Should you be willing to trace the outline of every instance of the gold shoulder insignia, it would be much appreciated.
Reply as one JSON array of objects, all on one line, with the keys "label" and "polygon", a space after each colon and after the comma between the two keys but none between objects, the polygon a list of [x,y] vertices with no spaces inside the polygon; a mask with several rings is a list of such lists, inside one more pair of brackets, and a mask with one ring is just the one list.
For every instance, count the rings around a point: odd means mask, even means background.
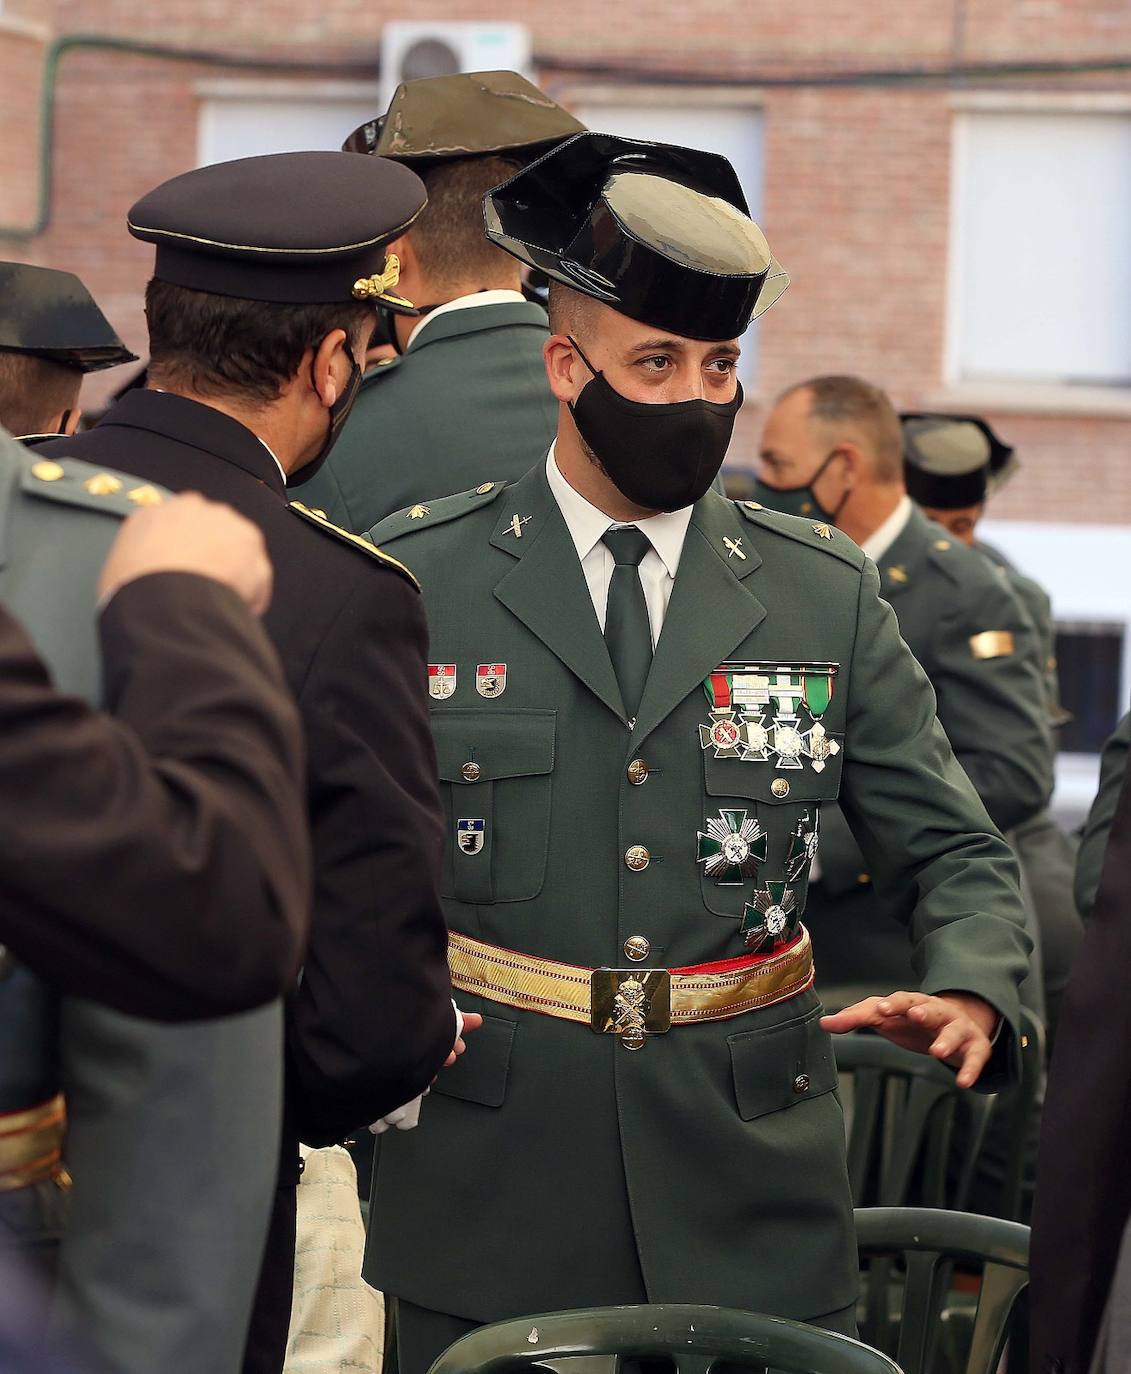
[{"label": "gold shoulder insignia", "polygon": [[905,584],[909,581],[907,571],[901,566],[897,565],[887,567],[887,572],[892,581],[898,584]]},{"label": "gold shoulder insignia", "polygon": [[830,526],[824,522],[817,522],[812,525],[813,531],[821,538],[827,540],[831,540],[833,536]]},{"label": "gold shoulder insignia", "polygon": [[398,560],[385,552],[365,537],[354,534],[338,526],[300,501],[291,501],[288,506],[294,513],[331,535],[349,544],[402,574],[420,591],[420,584],[410,569]]},{"label": "gold shoulder insignia", "polygon": [[409,509],[408,513],[408,517],[413,520],[418,520],[426,517],[431,514],[431,510],[429,506],[422,504],[416,504]]},{"label": "gold shoulder insignia", "polygon": [[971,637],[969,643],[973,657],[978,660],[988,660],[996,658],[1012,656],[1015,648],[1013,632],[996,630],[982,632]]},{"label": "gold shoulder insignia", "polygon": [[939,539],[934,542],[934,547],[936,550],[941,552],[949,550],[952,546],[951,541],[944,539]]}]

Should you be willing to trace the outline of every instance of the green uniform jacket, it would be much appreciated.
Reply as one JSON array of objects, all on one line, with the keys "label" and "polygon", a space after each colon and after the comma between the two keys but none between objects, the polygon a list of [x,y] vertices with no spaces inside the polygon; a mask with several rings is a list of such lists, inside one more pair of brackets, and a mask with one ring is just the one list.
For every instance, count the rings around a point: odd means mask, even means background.
[{"label": "green uniform jacket", "polygon": [[[20,1015],[37,1006],[39,1031],[24,1019],[19,1038],[4,1035],[5,982],[0,981],[0,1045],[28,1047],[15,1064],[0,1068],[26,1074],[29,1062],[51,1074],[35,1087],[46,1096],[63,1086],[69,1112],[64,1158],[76,1184],[68,1199],[69,1221],[61,1242],[50,1332],[68,1348],[89,1352],[117,1374],[149,1374],[161,1368],[184,1374],[234,1374],[239,1368],[274,1188],[282,1107],[282,1013],[278,1002],[252,1012],[189,1025],[158,1025],[79,998],[59,998],[40,983],[33,1003],[31,975],[21,970],[13,985],[22,992]],[[29,630],[59,689],[98,703],[101,691],[95,603],[98,574],[122,516],[135,509],[125,498],[91,495],[82,483],[100,470],[66,458],[64,478],[47,484],[34,478],[33,457],[5,438],[0,449],[0,598]],[[122,476],[123,492],[137,484]]]},{"label": "green uniform jacket", "polygon": [[1078,911],[1084,919],[1090,917],[1098,889],[1111,826],[1126,771],[1128,752],[1131,747],[1131,713],[1121,719],[1115,732],[1105,745],[1101,758],[1101,767],[1098,791],[1085,824],[1080,843],[1075,880],[1075,897]]},{"label": "green uniform jacket", "polygon": [[[756,888],[783,878],[794,829],[840,793],[874,866],[922,892],[910,932],[927,989],[968,989],[989,999],[1013,1025],[1027,954],[1014,860],[949,751],[926,679],[905,649],[860,549],[840,534],[708,494],[695,506],[663,630],[636,721],[628,721],[575,549],[540,465],[515,484],[441,500],[426,518],[395,515],[372,533],[420,577],[431,622],[433,660],[456,667],[456,690],[432,713],[449,833],[442,884],[451,929],[492,943],[587,967],[626,967],[625,940],[637,934],[650,941],[649,966],[676,968],[745,954],[739,921]],[[380,1143],[366,1277],[387,1291],[429,1308],[478,1320],[599,1303],[701,1301],[802,1318],[838,1311],[855,1300],[857,1271],[835,1064],[814,992],[726,1021],[679,1026],[635,1052],[587,1027],[459,995],[488,1018],[461,1061],[439,1075],[416,1132]],[[824,724],[842,746],[822,771],[717,756],[701,745],[700,726],[710,719],[703,681],[729,659],[839,665]],[[756,880],[720,887],[697,862],[697,833],[724,808],[746,813],[768,832],[768,855]],[[478,664],[506,665],[505,691],[485,698],[476,687]],[[485,821],[483,850],[468,854],[454,840],[460,819]],[[630,872],[624,855],[635,844],[651,852],[647,868]],[[1015,1034],[1003,1031],[996,1068],[1007,1070]],[[644,782],[630,783],[627,766],[639,758],[649,770]],[[791,890],[801,908],[805,864]],[[478,782],[463,781],[466,762],[478,764]]]},{"label": "green uniform jacket", "polygon": [[[938,716],[956,756],[996,825],[1006,831],[1036,816],[1048,802],[1053,786],[1053,746],[1045,699],[1043,656],[1032,622],[1008,586],[981,555],[954,540],[917,510],[879,564],[881,593],[896,614],[900,634],[920,664],[936,694]],[[864,982],[887,992],[910,976],[906,945],[897,926],[916,897],[912,888],[888,886],[867,860],[839,808],[830,808],[822,829],[819,884],[814,890],[809,919],[826,954],[818,969],[818,986],[843,989],[850,1000]]]},{"label": "green uniform jacket", "polygon": [[305,504],[324,510],[330,520],[360,534],[394,511],[491,480],[515,480],[529,468],[532,454],[547,451],[554,436],[558,408],[548,386],[541,352],[549,331],[545,310],[535,302],[513,302],[456,309],[428,322],[402,356],[369,370],[343,432],[322,470],[296,493]]}]

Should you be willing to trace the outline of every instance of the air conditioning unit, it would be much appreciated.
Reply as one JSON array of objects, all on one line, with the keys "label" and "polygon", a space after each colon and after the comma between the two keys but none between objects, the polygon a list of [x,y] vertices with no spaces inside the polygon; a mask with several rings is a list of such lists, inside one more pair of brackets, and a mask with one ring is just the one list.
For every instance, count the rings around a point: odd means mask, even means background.
[{"label": "air conditioning unit", "polygon": [[386,107],[400,84],[407,80],[473,71],[512,70],[532,78],[532,37],[528,26],[516,23],[447,22],[398,22],[384,24],[381,34],[380,61],[380,83],[382,106]]}]

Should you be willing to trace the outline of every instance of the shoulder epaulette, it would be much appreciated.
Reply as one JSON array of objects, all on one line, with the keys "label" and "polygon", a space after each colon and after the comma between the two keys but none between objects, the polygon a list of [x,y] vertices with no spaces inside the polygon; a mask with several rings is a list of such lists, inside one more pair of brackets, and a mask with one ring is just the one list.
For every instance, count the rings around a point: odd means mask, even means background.
[{"label": "shoulder epaulette", "polygon": [[367,537],[354,534],[329,521],[321,511],[310,508],[298,501],[291,501],[288,506],[294,513],[321,530],[371,557],[402,575],[419,591],[420,585],[412,571],[398,560],[385,552]]},{"label": "shoulder epaulette", "polygon": [[734,505],[747,520],[763,528],[792,539],[804,545],[834,555],[855,568],[860,568],[864,561],[864,554],[858,545],[835,527],[823,521],[817,521],[773,511],[755,501],[735,501]]},{"label": "shoulder epaulette", "polygon": [[136,477],[109,469],[102,469],[80,460],[64,456],[58,458],[37,457],[30,451],[21,476],[21,490],[36,497],[99,511],[122,519],[137,509],[161,504],[171,496],[168,491]]},{"label": "shoulder epaulette", "polygon": [[497,500],[507,484],[503,482],[487,481],[473,489],[439,499],[416,504],[386,517],[369,532],[373,538],[385,542],[415,531],[440,525],[460,518]]},{"label": "shoulder epaulette", "polygon": [[380,381],[382,377],[390,375],[398,368],[403,360],[402,356],[396,355],[378,361],[371,367],[367,369],[363,377],[362,386],[367,387]]}]

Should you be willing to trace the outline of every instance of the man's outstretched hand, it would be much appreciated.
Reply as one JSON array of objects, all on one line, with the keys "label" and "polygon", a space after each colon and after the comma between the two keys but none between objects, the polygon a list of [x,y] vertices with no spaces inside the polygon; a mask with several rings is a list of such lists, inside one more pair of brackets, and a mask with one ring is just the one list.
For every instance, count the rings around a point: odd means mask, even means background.
[{"label": "man's outstretched hand", "polygon": [[999,1020],[998,1013],[983,999],[972,994],[946,993],[934,996],[915,992],[896,991],[885,997],[870,997],[821,1020],[822,1029],[837,1034],[868,1027],[902,1047],[930,1055],[957,1069],[957,1084],[968,1089],[976,1083],[992,1052],[991,1038]]}]

